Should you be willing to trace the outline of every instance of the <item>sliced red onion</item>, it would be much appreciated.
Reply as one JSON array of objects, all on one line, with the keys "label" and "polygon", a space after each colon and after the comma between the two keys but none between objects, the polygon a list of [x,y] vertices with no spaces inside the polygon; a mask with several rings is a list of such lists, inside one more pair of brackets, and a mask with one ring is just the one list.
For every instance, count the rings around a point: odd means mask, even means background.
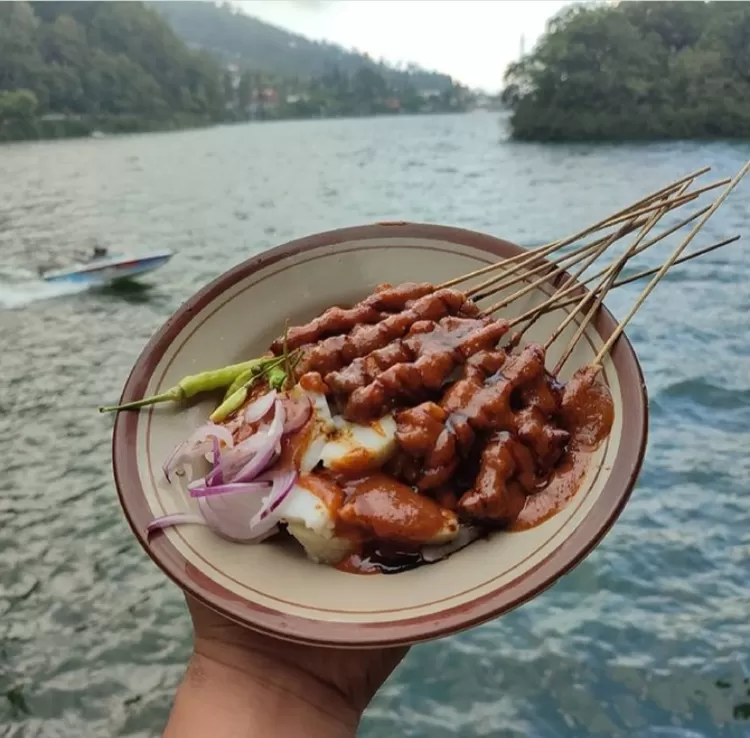
[{"label": "sliced red onion", "polygon": [[234,444],[231,432],[225,427],[209,422],[199,427],[182,443],[177,446],[164,464],[163,469],[166,479],[170,481],[171,473],[204,454],[212,450],[213,446],[213,439],[224,442],[227,447],[231,448]]},{"label": "sliced red onion", "polygon": [[224,479],[232,478],[265,444],[265,437],[269,427],[264,425],[255,433],[222,454],[219,464],[212,469],[207,476],[205,482],[206,486],[212,486],[224,483]]},{"label": "sliced red onion", "polygon": [[250,519],[259,509],[262,504],[261,498],[256,495],[247,495],[226,494],[209,498],[203,497],[197,501],[202,514],[175,513],[160,517],[152,521],[147,527],[147,535],[175,525],[189,524],[207,525],[214,533],[230,541],[249,543],[259,543],[278,532],[278,522],[272,515],[251,530]]},{"label": "sliced red onion", "polygon": [[442,560],[454,553],[464,548],[479,538],[481,534],[480,528],[472,526],[460,526],[457,536],[451,541],[445,544],[424,546],[421,550],[421,554],[424,561],[428,563],[434,563]]},{"label": "sliced red onion", "polygon": [[255,455],[231,478],[224,477],[226,481],[237,482],[251,482],[269,466],[276,454],[276,448],[282,436],[286,416],[283,403],[279,400],[275,401],[274,419],[265,435],[262,445],[257,449]]},{"label": "sliced red onion", "polygon": [[173,513],[155,519],[149,523],[146,530],[149,535],[157,530],[161,530],[174,525],[183,524],[194,524],[207,525],[205,519],[198,514],[184,513]]},{"label": "sliced red onion", "polygon": [[265,493],[269,492],[271,486],[269,482],[261,483],[236,483],[222,484],[208,487],[204,482],[201,484],[192,484],[188,485],[188,489],[192,497],[196,498],[200,498],[233,493]]},{"label": "sliced red onion", "polygon": [[262,496],[255,494],[225,494],[209,497],[202,497],[198,499],[198,505],[209,527],[218,535],[230,541],[250,543],[259,543],[278,532],[278,521],[272,516],[263,521],[260,526],[253,526],[250,521],[258,512],[262,504]]},{"label": "sliced red onion", "polygon": [[276,510],[287,497],[296,482],[298,475],[295,469],[288,470],[278,470],[271,472],[264,477],[273,482],[270,493],[263,499],[262,508],[255,514],[250,524],[254,530],[262,525]]},{"label": "sliced red onion", "polygon": [[277,391],[272,389],[249,405],[245,410],[244,415],[244,422],[248,424],[256,422],[264,417],[271,409],[274,405],[277,395]]},{"label": "sliced red onion", "polygon": [[286,420],[283,432],[286,435],[294,432],[302,427],[310,418],[312,411],[312,404],[310,399],[306,394],[301,397],[293,399],[287,398],[284,402],[286,414]]}]

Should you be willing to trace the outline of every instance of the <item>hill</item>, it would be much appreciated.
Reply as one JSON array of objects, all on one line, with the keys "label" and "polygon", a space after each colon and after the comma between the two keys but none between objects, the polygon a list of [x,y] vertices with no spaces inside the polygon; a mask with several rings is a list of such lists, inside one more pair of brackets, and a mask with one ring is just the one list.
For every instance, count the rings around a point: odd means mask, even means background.
[{"label": "hill", "polygon": [[314,41],[271,25],[241,12],[226,3],[219,5],[209,2],[193,2],[180,0],[173,2],[154,2],[150,3],[169,23],[176,33],[191,46],[208,51],[225,60],[253,70],[284,78],[303,80],[323,76],[335,70],[350,77],[363,68],[378,72],[392,88],[411,83],[417,90],[448,91],[452,86],[452,79],[447,75],[424,70],[412,65],[406,69],[398,69],[375,61],[368,56],[332,44]]},{"label": "hill", "polygon": [[750,137],[750,3],[726,2],[651,2],[598,6],[572,6],[553,19],[534,51],[509,68],[503,98],[512,110],[511,128],[514,138],[539,141],[714,138]]},{"label": "hill", "polygon": [[[0,140],[88,135],[94,131],[117,132],[175,128],[219,122],[460,111],[471,105],[471,93],[444,75],[415,69],[400,70],[329,44],[319,44],[207,2],[184,3],[98,2],[0,2]],[[170,24],[174,24],[191,43],[184,41]]]},{"label": "hill", "polygon": [[159,14],[139,3],[77,2],[0,2],[0,139],[84,133],[93,126],[105,130],[132,130],[207,122],[220,119],[224,110],[222,69],[209,55],[190,49],[173,31]]}]

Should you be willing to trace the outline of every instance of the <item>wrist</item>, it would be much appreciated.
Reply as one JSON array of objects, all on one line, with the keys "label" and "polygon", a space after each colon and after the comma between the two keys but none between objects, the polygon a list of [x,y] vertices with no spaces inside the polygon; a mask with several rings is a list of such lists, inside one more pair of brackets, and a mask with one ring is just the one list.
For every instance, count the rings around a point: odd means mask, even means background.
[{"label": "wrist", "polygon": [[244,649],[213,643],[203,643],[198,640],[183,683],[179,691],[172,718],[164,738],[211,735],[217,738],[242,738],[260,735],[278,735],[287,738],[353,738],[361,716],[339,692],[293,664],[281,663],[260,652],[245,653]]}]

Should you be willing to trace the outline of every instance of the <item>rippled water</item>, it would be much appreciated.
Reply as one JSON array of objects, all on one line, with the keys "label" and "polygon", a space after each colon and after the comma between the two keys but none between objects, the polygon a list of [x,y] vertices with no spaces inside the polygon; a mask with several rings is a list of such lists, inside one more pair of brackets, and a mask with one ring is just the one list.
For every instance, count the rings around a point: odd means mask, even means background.
[{"label": "rippled water", "polygon": [[[750,155],[747,144],[665,144],[645,146],[536,146],[505,143],[494,115],[262,124],[172,134],[0,147],[0,450],[7,466],[0,484],[0,735],[6,738],[158,735],[188,654],[190,629],[180,594],[141,551],[121,516],[110,476],[110,422],[93,411],[101,400],[114,399],[146,339],[183,300],[216,274],[266,247],[318,230],[390,218],[429,221],[480,229],[528,245],[559,237],[706,163],[732,175]],[[750,736],[750,256],[743,242],[682,267],[651,298],[630,331],[650,385],[652,417],[649,452],[637,491],[613,531],[582,565],[534,602],[495,622],[442,642],[417,647],[376,699],[362,727],[361,736],[399,735],[438,738],[450,736]],[[94,237],[116,249],[171,248],[178,255],[144,286],[61,295],[33,280],[35,265],[65,255]],[[700,242],[748,231],[750,185],[740,188],[712,220]],[[608,301],[622,315],[637,286]]]}]

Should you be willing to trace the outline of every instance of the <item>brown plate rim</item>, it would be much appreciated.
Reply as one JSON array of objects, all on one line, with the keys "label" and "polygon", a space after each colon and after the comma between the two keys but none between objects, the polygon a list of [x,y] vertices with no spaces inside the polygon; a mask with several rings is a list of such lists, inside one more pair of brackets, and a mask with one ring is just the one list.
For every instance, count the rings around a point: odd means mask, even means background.
[{"label": "brown plate rim", "polygon": [[[623,418],[622,440],[606,484],[588,515],[562,544],[532,569],[482,597],[445,610],[403,620],[370,624],[322,621],[281,612],[244,600],[193,568],[163,534],[147,541],[144,530],[151,516],[140,479],[135,439],[138,427],[138,413],[120,412],[115,419],[112,444],[114,478],[120,502],[131,529],[153,561],[183,590],[212,609],[237,622],[271,636],[312,645],[355,648],[406,645],[459,632],[502,615],[538,595],[581,562],[595,548],[614,523],[630,497],[642,465],[648,434],[648,398],[641,368],[629,339],[624,334],[610,353],[620,382],[624,407],[629,408]],[[350,227],[319,233],[288,242],[249,259],[225,272],[188,299],[150,339],[132,368],[122,392],[121,403],[143,396],[153,372],[167,349],[195,315],[233,285],[265,267],[308,250],[350,242],[391,238],[439,240],[460,244],[504,259],[525,251],[518,245],[486,234],[455,227],[421,223],[395,222]],[[605,341],[617,324],[612,315],[603,305],[596,319],[596,329]]]}]

